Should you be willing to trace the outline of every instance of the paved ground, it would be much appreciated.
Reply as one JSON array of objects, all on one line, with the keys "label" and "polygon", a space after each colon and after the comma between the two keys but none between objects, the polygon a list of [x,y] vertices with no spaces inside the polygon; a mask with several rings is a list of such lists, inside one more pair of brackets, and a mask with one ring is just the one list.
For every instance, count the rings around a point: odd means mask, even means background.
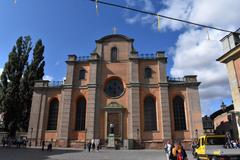
[{"label": "paved ground", "polygon": [[[60,149],[55,149],[51,152],[43,151],[37,148],[33,149],[17,149],[13,148],[9,149],[0,148],[0,160],[166,160],[165,155],[163,151],[161,150],[102,150],[99,152],[92,152],[88,153],[87,151],[78,150]],[[186,152],[188,153],[188,158],[189,160],[193,160],[193,159],[190,152]]]}]

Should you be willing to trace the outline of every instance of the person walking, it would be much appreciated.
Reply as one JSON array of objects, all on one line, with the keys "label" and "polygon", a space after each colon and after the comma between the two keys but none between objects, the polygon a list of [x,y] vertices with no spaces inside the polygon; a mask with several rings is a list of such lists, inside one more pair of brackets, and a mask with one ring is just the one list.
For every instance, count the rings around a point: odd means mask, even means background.
[{"label": "person walking", "polygon": [[168,142],[164,145],[165,155],[166,153],[166,159],[169,160],[170,155],[171,151],[171,146],[170,141],[166,141]]},{"label": "person walking", "polygon": [[177,143],[175,143],[171,145],[171,149],[169,159],[172,160],[177,160]]},{"label": "person walking", "polygon": [[42,150],[43,152],[44,150],[45,144],[45,140],[42,140],[41,144]]},{"label": "person walking", "polygon": [[53,140],[52,138],[48,145],[47,151],[53,152],[52,151],[52,144]]},{"label": "person walking", "polygon": [[93,140],[92,147],[92,151],[95,151],[95,142]]},{"label": "person walking", "polygon": [[2,139],[3,148],[5,148],[6,140],[5,136],[3,136]]},{"label": "person walking", "polygon": [[92,151],[91,150],[91,142],[90,140],[87,144],[88,152]]},{"label": "person walking", "polygon": [[181,143],[179,143],[177,149],[177,160],[187,160],[187,156],[186,152]]}]

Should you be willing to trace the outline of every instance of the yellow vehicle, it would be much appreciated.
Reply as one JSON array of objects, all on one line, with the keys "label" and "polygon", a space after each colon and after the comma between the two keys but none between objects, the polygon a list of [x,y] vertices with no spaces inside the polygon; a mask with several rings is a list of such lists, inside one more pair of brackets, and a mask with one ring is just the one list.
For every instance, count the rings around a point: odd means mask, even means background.
[{"label": "yellow vehicle", "polygon": [[198,138],[198,142],[194,152],[194,156],[199,160],[240,160],[240,149],[227,149],[223,146],[225,146],[225,136],[223,135],[205,135]]}]

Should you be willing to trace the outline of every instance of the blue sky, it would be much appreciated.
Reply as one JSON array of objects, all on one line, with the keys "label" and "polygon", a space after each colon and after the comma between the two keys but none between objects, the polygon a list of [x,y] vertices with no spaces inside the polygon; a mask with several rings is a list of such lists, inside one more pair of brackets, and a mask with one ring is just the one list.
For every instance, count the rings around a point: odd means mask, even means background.
[{"label": "blue sky", "polygon": [[[0,68],[3,68],[10,52],[16,40],[20,36],[30,35],[34,43],[38,39],[42,39],[45,46],[45,59],[46,63],[45,70],[45,74],[53,78],[53,80],[61,80],[65,76],[66,68],[65,60],[68,54],[75,54],[78,56],[85,56],[90,54],[95,47],[95,40],[112,33],[112,27],[117,26],[117,33],[127,35],[135,40],[135,48],[141,53],[154,53],[159,50],[166,51],[169,59],[168,68],[168,75],[179,76],[186,74],[197,74],[196,70],[185,71],[183,67],[178,65],[178,53],[184,45],[180,42],[188,34],[200,34],[204,33],[202,29],[194,28],[177,23],[173,24],[168,21],[161,20],[161,32],[156,31],[156,20],[155,18],[119,9],[104,6],[99,3],[99,16],[96,15],[95,4],[87,0],[17,0],[15,5],[13,0],[0,0]],[[170,0],[167,2],[151,0],[104,0],[106,1],[134,7],[151,11],[177,16],[181,15],[181,13],[172,13],[174,6],[176,0]],[[213,99],[206,98],[207,94],[204,93],[205,89],[209,88],[203,87],[201,97],[202,105],[204,114],[208,114],[218,108],[221,100],[225,100],[228,105],[231,102],[230,93],[215,96],[212,92]],[[190,3],[184,0],[178,4],[189,6],[190,4],[194,8],[196,4]],[[225,26],[228,28],[235,29],[239,23],[232,26]],[[224,85],[228,85],[224,76]],[[187,63],[189,60],[185,60],[181,63]],[[230,22],[237,21],[237,17]],[[200,39],[195,45],[199,45]],[[204,24],[211,24],[209,21]],[[208,78],[205,83],[208,84]],[[184,6],[180,10],[184,10]],[[183,72],[179,72],[182,68]],[[193,11],[188,14],[191,15]],[[222,24],[216,24],[222,26]]]}]

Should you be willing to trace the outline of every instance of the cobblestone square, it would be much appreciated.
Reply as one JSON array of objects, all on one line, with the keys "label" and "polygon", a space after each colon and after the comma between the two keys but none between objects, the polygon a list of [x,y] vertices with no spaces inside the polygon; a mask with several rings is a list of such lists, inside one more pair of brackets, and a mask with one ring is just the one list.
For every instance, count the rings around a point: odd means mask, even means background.
[{"label": "cobblestone square", "polygon": [[[90,153],[84,150],[55,149],[52,152],[42,151],[38,148],[30,149],[29,148],[25,149],[17,149],[13,148],[9,149],[0,148],[0,160],[165,160],[166,158],[163,150],[102,150],[99,152],[90,152]],[[186,152],[188,153],[188,158],[189,160],[193,160],[193,158],[190,152]]]}]

